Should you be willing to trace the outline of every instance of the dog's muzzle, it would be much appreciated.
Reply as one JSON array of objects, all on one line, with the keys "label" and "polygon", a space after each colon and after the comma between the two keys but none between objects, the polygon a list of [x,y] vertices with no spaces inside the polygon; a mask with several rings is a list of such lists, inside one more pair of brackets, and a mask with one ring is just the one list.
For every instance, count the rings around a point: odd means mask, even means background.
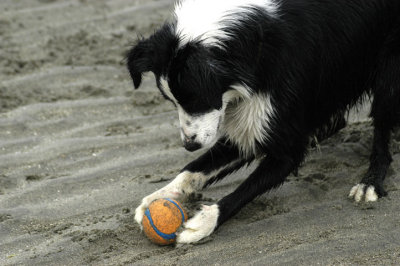
[{"label": "dog's muzzle", "polygon": [[189,151],[192,152],[197,150],[201,148],[202,146],[201,144],[195,141],[196,137],[196,135],[189,137],[185,135],[184,137],[183,144],[184,148]]}]

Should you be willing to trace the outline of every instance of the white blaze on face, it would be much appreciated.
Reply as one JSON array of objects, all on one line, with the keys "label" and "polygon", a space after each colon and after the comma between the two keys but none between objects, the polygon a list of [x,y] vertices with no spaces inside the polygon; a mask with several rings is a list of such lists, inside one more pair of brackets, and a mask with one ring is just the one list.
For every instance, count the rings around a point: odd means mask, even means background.
[{"label": "white blaze on face", "polygon": [[178,105],[178,111],[180,123],[181,131],[181,137],[184,142],[185,137],[190,138],[195,136],[194,141],[202,145],[202,147],[207,146],[211,146],[217,141],[218,137],[218,130],[220,122],[222,118],[223,110],[213,110],[206,113],[193,116],[184,111],[182,107]]},{"label": "white blaze on face", "polygon": [[223,110],[213,110],[209,112],[193,116],[184,111],[185,110],[181,107],[169,88],[168,83],[163,77],[159,80],[161,81],[162,89],[167,96],[176,104],[178,108],[178,112],[180,123],[180,133],[182,141],[184,141],[185,137],[189,138],[193,136],[197,137],[193,140],[198,143],[203,147],[208,146],[212,146],[218,139],[218,132],[219,124],[223,117]]}]

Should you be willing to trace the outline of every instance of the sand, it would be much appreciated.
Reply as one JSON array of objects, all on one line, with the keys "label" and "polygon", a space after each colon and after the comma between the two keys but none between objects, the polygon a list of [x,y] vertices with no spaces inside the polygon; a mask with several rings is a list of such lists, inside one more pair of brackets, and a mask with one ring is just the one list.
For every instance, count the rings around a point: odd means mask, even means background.
[{"label": "sand", "polygon": [[[0,5],[0,265],[220,265],[249,264],[253,265],[380,264],[400,264],[400,133],[395,133],[392,148],[394,160],[385,184],[390,195],[374,204],[356,204],[347,198],[348,190],[361,179],[367,168],[372,135],[369,121],[359,120],[321,144],[319,149],[312,149],[298,176],[290,176],[284,186],[258,198],[209,237],[197,244],[174,247],[161,247],[151,244],[140,231],[133,219],[134,210],[144,196],[165,185],[187,163],[201,153],[187,153],[181,146],[178,130],[177,115],[172,105],[162,99],[156,89],[151,75],[147,76],[141,89],[134,91],[123,61],[124,54],[140,33],[147,36],[167,18],[172,7],[172,0],[1,0]],[[184,204],[192,216],[198,204],[210,204],[233,190],[252,169],[239,172],[195,196]]]}]

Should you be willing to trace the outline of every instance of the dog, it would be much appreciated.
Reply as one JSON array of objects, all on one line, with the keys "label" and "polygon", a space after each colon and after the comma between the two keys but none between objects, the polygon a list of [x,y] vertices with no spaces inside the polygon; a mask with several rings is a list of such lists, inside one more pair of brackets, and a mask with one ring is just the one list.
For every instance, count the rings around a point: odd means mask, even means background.
[{"label": "dog", "polygon": [[178,198],[200,190],[251,163],[256,164],[256,168],[235,191],[210,206],[205,206],[184,224],[183,230],[178,234],[177,243],[193,243],[209,235],[254,198],[283,184],[287,176],[296,171],[305,158],[311,140],[315,135],[320,140],[330,136],[345,126],[344,114],[353,106],[369,96],[373,99],[370,114],[374,128],[374,135],[369,168],[362,180],[350,190],[349,197],[357,202],[373,202],[387,194],[383,186],[385,176],[392,159],[388,147],[392,130],[400,123],[400,0],[183,0],[176,3],[172,19],[164,24],[148,38],[140,38],[127,54],[127,66],[135,87],[140,87],[143,73],[152,72],[162,95],[177,107],[180,124],[180,134],[185,148],[189,151],[208,148],[202,156],[185,166],[172,182],[143,199],[135,214],[136,221],[140,224],[145,210],[152,201],[159,198]]}]

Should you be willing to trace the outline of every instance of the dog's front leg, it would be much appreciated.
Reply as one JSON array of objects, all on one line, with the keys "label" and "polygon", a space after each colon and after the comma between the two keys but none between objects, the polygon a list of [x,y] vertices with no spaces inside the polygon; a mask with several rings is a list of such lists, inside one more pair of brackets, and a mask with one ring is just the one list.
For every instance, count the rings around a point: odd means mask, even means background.
[{"label": "dog's front leg", "polygon": [[190,189],[187,185],[192,175],[189,173],[184,171],[179,174],[173,181],[164,187],[147,196],[143,198],[141,204],[136,208],[135,215],[135,219],[138,224],[142,227],[142,221],[145,211],[152,201],[162,198],[169,198],[174,199],[178,198],[183,195],[186,191],[184,189],[186,185],[186,190]]},{"label": "dog's front leg", "polygon": [[203,209],[184,224],[185,230],[178,235],[177,243],[191,243],[196,242],[209,235],[219,226],[239,211],[244,206],[256,197],[271,189],[275,188],[282,184],[286,178],[299,164],[301,160],[295,161],[287,161],[274,158],[268,156],[260,161],[259,165],[251,175],[232,193],[223,198],[216,204],[209,206],[203,206]]},{"label": "dog's front leg", "polygon": [[145,211],[151,202],[160,198],[169,198],[176,199],[188,195],[201,189],[212,179],[219,179],[244,165],[248,160],[239,159],[239,152],[237,148],[224,141],[220,141],[204,154],[186,166],[171,183],[144,198],[135,212],[135,221],[141,226],[142,219]]}]

